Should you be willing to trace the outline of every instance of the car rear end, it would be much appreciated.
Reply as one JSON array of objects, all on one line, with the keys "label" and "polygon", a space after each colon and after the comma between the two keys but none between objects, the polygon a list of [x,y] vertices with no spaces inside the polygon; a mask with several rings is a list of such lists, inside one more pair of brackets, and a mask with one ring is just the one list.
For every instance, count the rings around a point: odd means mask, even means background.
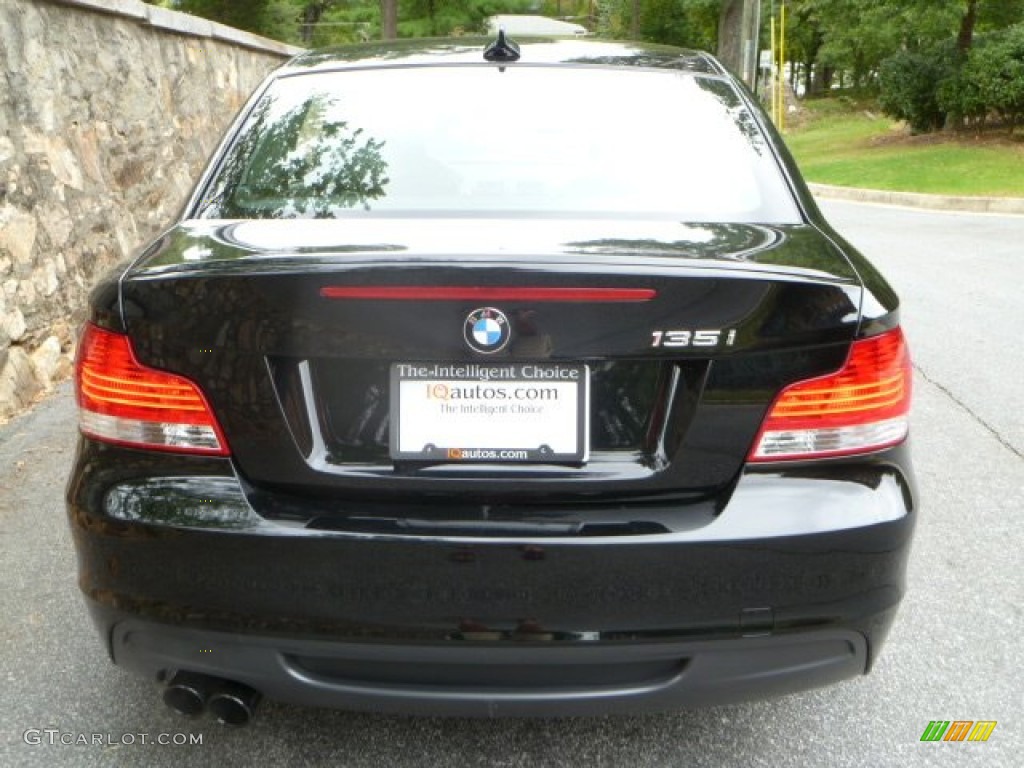
[{"label": "car rear end", "polygon": [[[916,509],[906,440],[911,371],[894,294],[870,266],[823,224],[758,112],[707,58],[659,55],[636,65],[623,49],[536,47],[553,61],[517,69],[443,59],[438,67],[343,66],[319,60],[289,69],[257,95],[208,172],[186,216],[94,294],[77,371],[83,437],[67,494],[83,590],[115,662],[163,680],[182,672],[231,682],[280,700],[362,709],[490,716],[640,711],[776,694],[835,682],[868,671],[900,602]],[[600,151],[626,118],[580,121],[593,135],[566,131],[557,106],[571,92],[590,111],[605,87],[640,104],[664,87],[680,88],[681,105],[637,123],[632,157],[606,158]],[[470,103],[493,92],[508,109],[495,137],[491,115],[467,128],[421,98],[433,74],[454,80]],[[372,109],[370,97],[417,108],[415,130],[392,130],[398,113]],[[664,154],[680,130],[681,160]],[[453,136],[444,164],[435,151]]]}]

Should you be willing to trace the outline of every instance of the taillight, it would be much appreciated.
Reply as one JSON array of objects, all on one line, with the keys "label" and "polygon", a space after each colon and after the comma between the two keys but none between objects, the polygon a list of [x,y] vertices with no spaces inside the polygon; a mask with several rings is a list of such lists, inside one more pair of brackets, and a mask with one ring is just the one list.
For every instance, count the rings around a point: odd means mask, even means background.
[{"label": "taillight", "polygon": [[198,386],[186,378],[144,366],[137,361],[128,337],[88,324],[82,336],[76,367],[76,387],[81,431],[88,436],[109,442],[152,449],[228,456],[227,445],[216,419]]},{"label": "taillight", "polygon": [[837,373],[796,383],[784,389],[772,405],[748,459],[755,462],[817,458],[875,451],[902,442],[907,436],[911,394],[912,370],[906,342],[900,328],[870,338],[854,341],[845,365]]}]

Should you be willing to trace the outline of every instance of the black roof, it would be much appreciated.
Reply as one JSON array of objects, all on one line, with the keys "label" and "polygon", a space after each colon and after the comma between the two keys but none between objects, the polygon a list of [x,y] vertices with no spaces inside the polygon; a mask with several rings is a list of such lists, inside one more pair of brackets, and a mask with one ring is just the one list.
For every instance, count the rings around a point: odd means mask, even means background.
[{"label": "black roof", "polygon": [[478,64],[486,66],[520,66],[565,64],[578,66],[631,67],[669,69],[709,76],[721,76],[727,73],[714,58],[703,52],[666,46],[575,38],[515,38],[522,54],[517,62],[492,64],[484,60],[483,51],[494,39],[480,36],[449,39],[417,39],[345,46],[309,51],[291,60],[278,74],[287,75],[313,71],[393,66],[425,66]]}]

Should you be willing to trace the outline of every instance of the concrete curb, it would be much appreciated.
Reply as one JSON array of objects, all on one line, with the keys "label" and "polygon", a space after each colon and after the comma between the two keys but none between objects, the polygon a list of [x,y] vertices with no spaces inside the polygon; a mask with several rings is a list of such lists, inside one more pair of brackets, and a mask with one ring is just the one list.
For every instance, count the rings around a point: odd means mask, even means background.
[{"label": "concrete curb", "polygon": [[866,189],[809,183],[808,187],[816,197],[903,206],[937,210],[1024,215],[1024,198],[978,197],[953,196]]}]

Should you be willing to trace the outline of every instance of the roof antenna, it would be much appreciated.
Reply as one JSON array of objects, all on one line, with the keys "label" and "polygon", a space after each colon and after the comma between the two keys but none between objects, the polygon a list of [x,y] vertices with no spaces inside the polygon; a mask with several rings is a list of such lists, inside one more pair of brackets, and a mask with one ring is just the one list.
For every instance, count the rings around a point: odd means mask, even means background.
[{"label": "roof antenna", "polygon": [[505,31],[503,27],[499,27],[497,38],[494,42],[487,46],[483,54],[484,59],[490,62],[512,62],[517,61],[520,57],[520,48],[514,41],[507,39]]}]

